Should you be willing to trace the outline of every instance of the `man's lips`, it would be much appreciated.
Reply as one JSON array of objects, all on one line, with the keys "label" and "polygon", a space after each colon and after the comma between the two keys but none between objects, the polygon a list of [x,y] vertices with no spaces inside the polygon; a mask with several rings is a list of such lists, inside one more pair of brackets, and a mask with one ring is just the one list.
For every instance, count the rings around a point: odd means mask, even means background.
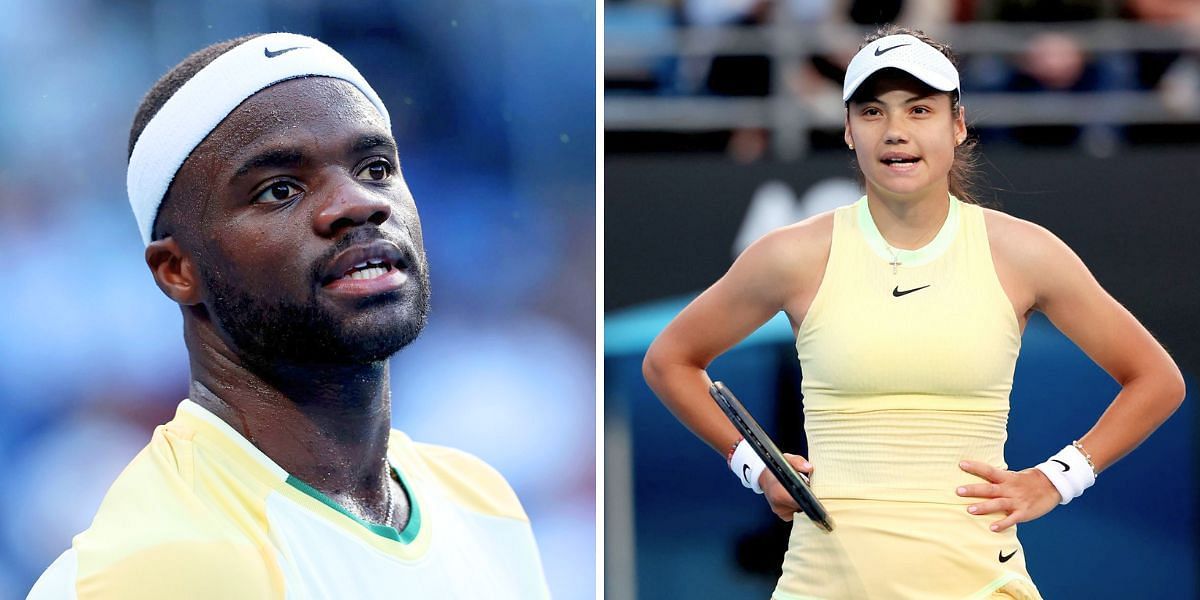
[{"label": "man's lips", "polygon": [[359,278],[346,277],[337,279],[322,287],[326,290],[342,294],[357,296],[368,296],[397,290],[404,286],[409,279],[407,270],[393,268],[371,276]]},{"label": "man's lips", "polygon": [[376,240],[369,243],[355,245],[339,253],[330,263],[321,280],[322,288],[356,295],[379,293],[401,288],[409,277],[410,253],[406,253],[395,243],[385,240]]}]

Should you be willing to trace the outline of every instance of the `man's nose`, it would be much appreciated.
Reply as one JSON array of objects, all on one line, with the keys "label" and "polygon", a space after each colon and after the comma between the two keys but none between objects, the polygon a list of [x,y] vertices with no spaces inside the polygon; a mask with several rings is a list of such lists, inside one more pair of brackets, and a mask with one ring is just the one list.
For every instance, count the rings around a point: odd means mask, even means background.
[{"label": "man's nose", "polygon": [[355,179],[347,175],[339,178],[315,217],[314,224],[317,233],[325,237],[333,237],[341,230],[370,223],[381,225],[391,217],[391,204],[383,195],[368,189]]}]

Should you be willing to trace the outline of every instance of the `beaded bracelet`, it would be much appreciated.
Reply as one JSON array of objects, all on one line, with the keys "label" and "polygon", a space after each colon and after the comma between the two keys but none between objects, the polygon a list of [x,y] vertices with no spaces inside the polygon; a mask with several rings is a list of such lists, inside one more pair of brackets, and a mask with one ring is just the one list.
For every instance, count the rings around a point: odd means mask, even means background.
[{"label": "beaded bracelet", "polygon": [[1092,470],[1094,475],[1097,474],[1096,468],[1091,456],[1084,448],[1079,440],[1073,440],[1072,445],[1083,455],[1089,466]]},{"label": "beaded bracelet", "polygon": [[732,465],[732,459],[739,445],[743,441],[743,437],[739,436],[733,443],[728,451],[726,456],[727,464]]}]

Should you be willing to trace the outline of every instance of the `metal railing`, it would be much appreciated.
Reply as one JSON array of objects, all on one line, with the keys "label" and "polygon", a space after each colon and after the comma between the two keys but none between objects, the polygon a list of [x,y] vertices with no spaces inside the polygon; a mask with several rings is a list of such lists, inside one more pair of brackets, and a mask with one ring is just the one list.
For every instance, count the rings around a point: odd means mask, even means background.
[{"label": "metal railing", "polygon": [[[852,52],[869,29],[836,25],[806,25],[775,23],[754,27],[680,27],[656,36],[628,35],[619,31],[605,31],[605,80],[615,79],[666,58],[700,61],[716,56],[755,55],[770,58],[770,93],[759,97],[729,97],[695,94],[647,94],[605,93],[605,128],[610,131],[648,131],[685,132],[753,127],[769,130],[776,155],[785,161],[806,155],[809,130],[837,128],[845,118],[839,96],[818,97],[804,103],[783,85],[787,75],[811,55]],[[1069,125],[1111,124],[1116,125],[1190,123],[1200,122],[1200,102],[1168,103],[1158,91],[1121,90],[1094,92],[969,92],[964,98],[969,122],[974,126]],[[1086,53],[1145,52],[1171,52],[1194,53],[1200,52],[1200,32],[1181,25],[1163,25],[1127,21],[1103,20],[1086,22],[1041,24],[987,22],[946,25],[928,33],[949,43],[961,58],[1019,54],[1034,36],[1047,32],[1066,34]]]}]

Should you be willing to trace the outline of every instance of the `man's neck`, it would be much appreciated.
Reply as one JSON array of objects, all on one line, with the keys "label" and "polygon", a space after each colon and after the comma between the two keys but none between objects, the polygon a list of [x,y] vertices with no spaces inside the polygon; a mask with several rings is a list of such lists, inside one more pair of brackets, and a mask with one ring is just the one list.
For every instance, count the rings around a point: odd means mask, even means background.
[{"label": "man's neck", "polygon": [[[201,343],[199,348],[190,343],[191,369],[190,399],[222,419],[289,474],[310,485],[360,517],[375,522],[384,522],[387,492],[385,485],[392,485],[386,465],[387,446],[390,433],[389,371],[386,361],[364,365],[294,365],[276,362],[270,368],[252,367],[222,345]],[[393,518],[399,522],[409,513],[404,505]],[[402,490],[394,495],[398,504],[405,504]]]}]

